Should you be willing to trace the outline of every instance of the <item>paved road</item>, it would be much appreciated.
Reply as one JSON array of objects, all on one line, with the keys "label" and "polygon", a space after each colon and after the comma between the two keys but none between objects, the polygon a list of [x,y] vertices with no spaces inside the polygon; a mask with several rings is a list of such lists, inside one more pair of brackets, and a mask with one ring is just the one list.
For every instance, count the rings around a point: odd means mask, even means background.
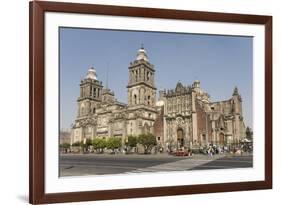
[{"label": "paved road", "polygon": [[109,174],[115,174],[127,172],[141,168],[145,167],[149,167],[161,164],[169,163],[170,162],[174,162],[183,159],[180,157],[175,157],[167,155],[121,155],[123,154],[115,155],[111,155],[92,154],[88,155],[60,155],[60,170],[62,176],[78,175]]},{"label": "paved road", "polygon": [[252,155],[248,156],[229,156],[217,159],[218,160],[211,161],[206,163],[199,166],[194,167],[191,169],[189,170],[201,170],[212,169],[216,169],[235,168],[243,168],[252,167],[253,165],[253,160]]},{"label": "paved road", "polygon": [[201,155],[195,155],[191,157],[177,157],[165,154],[159,155],[98,155],[91,154],[87,155],[60,155],[60,176],[70,176],[93,175],[111,174],[130,173],[152,172],[175,171],[197,170],[208,169],[236,168],[247,167],[252,167],[252,156],[243,156],[229,157],[220,155],[216,155],[212,158]]}]

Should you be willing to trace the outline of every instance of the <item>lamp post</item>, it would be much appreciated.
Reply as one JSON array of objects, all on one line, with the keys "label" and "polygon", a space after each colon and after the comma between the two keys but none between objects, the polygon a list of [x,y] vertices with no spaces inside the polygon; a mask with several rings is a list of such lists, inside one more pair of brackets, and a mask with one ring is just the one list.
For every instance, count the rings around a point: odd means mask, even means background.
[{"label": "lamp post", "polygon": [[86,142],[86,138],[84,138],[83,141],[83,155],[85,152]]},{"label": "lamp post", "polygon": [[126,136],[125,141],[125,150],[124,154],[126,154],[128,150],[128,136]]}]

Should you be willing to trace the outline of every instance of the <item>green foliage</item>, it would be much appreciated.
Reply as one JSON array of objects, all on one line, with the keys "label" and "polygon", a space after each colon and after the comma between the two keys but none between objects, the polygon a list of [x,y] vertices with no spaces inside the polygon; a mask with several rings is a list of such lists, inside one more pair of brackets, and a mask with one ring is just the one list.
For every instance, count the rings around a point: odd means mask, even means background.
[{"label": "green foliage", "polygon": [[138,139],[138,143],[142,145],[144,148],[145,153],[148,153],[152,151],[150,150],[154,147],[153,146],[157,145],[156,137],[154,135],[150,134],[143,134],[139,135]]},{"label": "green foliage", "polygon": [[68,143],[62,143],[64,144],[60,144],[60,148],[62,148],[66,149],[70,148],[70,144]]},{"label": "green foliage", "polygon": [[132,148],[137,146],[138,140],[139,139],[135,136],[130,135],[130,137],[129,135],[125,144],[130,147]]},{"label": "green foliage", "polygon": [[86,145],[87,147],[92,145],[93,144],[91,139],[87,139],[86,141]]},{"label": "green foliage", "polygon": [[76,142],[75,142],[71,145],[74,146],[81,146],[82,144],[82,142],[78,141]]},{"label": "green foliage", "polygon": [[113,152],[115,148],[116,149],[117,149],[121,147],[122,145],[122,143],[121,138],[115,137],[109,137],[107,141],[106,140],[106,145],[107,149],[111,149]]},{"label": "green foliage", "polygon": [[103,150],[106,146],[106,140],[104,139],[98,138],[96,138],[92,140],[92,144],[94,149],[97,150],[101,151],[102,153],[103,151]]}]

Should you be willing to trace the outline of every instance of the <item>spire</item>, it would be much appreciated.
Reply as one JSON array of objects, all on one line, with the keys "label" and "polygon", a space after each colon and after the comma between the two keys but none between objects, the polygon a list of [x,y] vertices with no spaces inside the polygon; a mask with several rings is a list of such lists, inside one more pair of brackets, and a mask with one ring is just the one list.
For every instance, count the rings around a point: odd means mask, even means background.
[{"label": "spire", "polygon": [[183,88],[183,86],[181,82],[179,81],[178,80],[175,91],[178,92],[180,92]]},{"label": "spire", "polygon": [[238,90],[239,89],[235,86],[233,93],[233,96],[238,95],[239,95]]},{"label": "spire", "polygon": [[88,79],[97,80],[97,76],[96,71],[94,68],[95,67],[90,67],[87,73],[86,79],[87,78]]}]

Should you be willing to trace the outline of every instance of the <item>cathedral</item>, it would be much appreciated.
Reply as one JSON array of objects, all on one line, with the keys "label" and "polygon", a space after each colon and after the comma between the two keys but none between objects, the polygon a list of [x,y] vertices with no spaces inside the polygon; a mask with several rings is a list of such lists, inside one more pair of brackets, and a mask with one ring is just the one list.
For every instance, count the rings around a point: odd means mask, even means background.
[{"label": "cathedral", "polygon": [[242,114],[242,100],[237,88],[235,88],[232,95],[228,100],[216,102],[211,102],[210,97],[200,86],[200,81],[196,80],[191,86],[185,86],[179,81],[174,89],[165,89],[159,91],[159,97],[156,96],[155,73],[155,69],[154,65],[150,63],[146,50],[142,46],[138,51],[135,60],[129,64],[128,70],[129,74],[129,78],[127,86],[127,93],[128,99],[127,104],[118,101],[115,97],[114,92],[108,88],[103,86],[102,82],[98,80],[95,69],[92,66],[88,71],[86,77],[80,83],[80,95],[77,100],[77,116],[71,128],[71,144],[88,139],[101,138],[106,138],[110,136],[121,137],[123,145],[129,135],[137,136],[144,133],[151,133],[156,137],[158,145],[166,150],[171,149],[188,148],[197,147],[210,144],[225,145],[237,142],[245,138],[245,127]]}]

